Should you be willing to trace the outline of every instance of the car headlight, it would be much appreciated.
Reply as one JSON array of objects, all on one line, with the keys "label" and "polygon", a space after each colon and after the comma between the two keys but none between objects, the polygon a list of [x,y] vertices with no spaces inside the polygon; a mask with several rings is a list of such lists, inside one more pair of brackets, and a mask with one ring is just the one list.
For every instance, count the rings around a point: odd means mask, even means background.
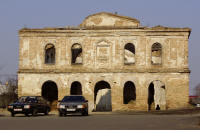
[{"label": "car headlight", "polygon": [[59,108],[64,109],[65,109],[65,105],[59,105]]},{"label": "car headlight", "polygon": [[30,107],[30,105],[24,105],[25,110],[26,109],[29,109]]},{"label": "car headlight", "polygon": [[85,108],[85,105],[77,105],[77,108]]},{"label": "car headlight", "polygon": [[13,109],[13,106],[8,106],[9,109]]}]

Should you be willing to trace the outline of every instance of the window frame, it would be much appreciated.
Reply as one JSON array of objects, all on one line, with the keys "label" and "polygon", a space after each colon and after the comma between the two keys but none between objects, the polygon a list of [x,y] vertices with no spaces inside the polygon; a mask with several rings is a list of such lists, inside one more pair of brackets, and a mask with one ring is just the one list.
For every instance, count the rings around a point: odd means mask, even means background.
[{"label": "window frame", "polygon": [[[47,43],[44,48],[44,64],[47,65],[55,65],[56,63],[56,48],[54,44],[52,43]],[[50,63],[46,62],[46,49],[47,51],[46,47],[49,45],[53,45],[54,51],[54,62]]]},{"label": "window frame", "polygon": [[[81,44],[79,43],[74,43],[73,45],[72,43],[71,49],[71,65],[83,65],[83,48]],[[82,63],[73,63],[72,60],[73,62],[72,58],[73,60],[72,51],[73,50],[72,47],[75,45],[77,45],[75,44],[80,45],[81,49],[81,55],[82,53],[81,59],[82,57]],[[77,57],[76,56],[76,58],[77,58]],[[76,59],[75,58],[75,60],[76,60]]]},{"label": "window frame", "polygon": [[[135,44],[134,44],[131,42],[127,42],[124,46],[123,51],[124,49],[124,58],[123,56],[124,65],[135,65],[136,63],[136,49]],[[125,46],[129,44],[132,44],[134,48],[134,54],[135,62],[133,63],[125,63],[125,50],[128,50],[124,48],[126,47]]]},{"label": "window frame", "polygon": [[[163,53],[162,55],[163,52],[163,47],[161,43],[157,42],[156,42],[152,44],[151,47],[151,65],[162,65],[163,61],[162,62],[163,56],[162,57]],[[153,45],[156,45],[154,44],[159,44],[160,46],[161,55],[160,53],[161,63],[153,63],[152,60],[152,56],[153,58],[152,54],[153,50]]]}]

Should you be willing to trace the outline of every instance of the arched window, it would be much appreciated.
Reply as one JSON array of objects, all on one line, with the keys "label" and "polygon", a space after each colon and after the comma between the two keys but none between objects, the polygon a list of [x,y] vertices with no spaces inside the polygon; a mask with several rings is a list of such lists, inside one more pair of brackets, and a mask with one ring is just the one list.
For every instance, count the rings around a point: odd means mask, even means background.
[{"label": "arched window", "polygon": [[47,44],[45,48],[45,64],[51,64],[55,63],[55,48],[53,44]]},{"label": "arched window", "polygon": [[127,81],[124,86],[123,95],[123,102],[124,104],[128,104],[132,101],[135,101],[136,99],[136,91],[134,83],[130,81]]},{"label": "arched window", "polygon": [[76,43],[72,45],[71,50],[71,54],[72,52],[71,57],[72,55],[71,59],[71,63],[74,64],[82,64],[82,48],[80,44]]},{"label": "arched window", "polygon": [[152,52],[151,56],[152,54],[151,59],[151,63],[154,64],[158,64],[158,65],[162,63],[162,45],[159,43],[155,43],[152,45],[151,52],[152,50],[151,54]]},{"label": "arched window", "polygon": [[124,64],[134,64],[135,62],[135,46],[131,43],[127,43],[124,47],[124,52],[125,50],[124,55]]}]

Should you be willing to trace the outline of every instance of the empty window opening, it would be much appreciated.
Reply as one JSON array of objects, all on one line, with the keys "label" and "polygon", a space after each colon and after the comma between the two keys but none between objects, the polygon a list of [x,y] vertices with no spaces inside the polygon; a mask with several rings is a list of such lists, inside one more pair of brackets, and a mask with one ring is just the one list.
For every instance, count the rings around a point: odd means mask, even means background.
[{"label": "empty window opening", "polygon": [[162,47],[160,43],[154,43],[152,46],[152,52],[151,63],[154,64],[161,64],[162,62]]},{"label": "empty window opening", "polygon": [[55,63],[55,48],[53,44],[47,44],[45,48],[45,63],[47,64],[51,64]]},{"label": "empty window opening", "polygon": [[123,102],[124,104],[128,104],[131,103],[131,102],[136,100],[136,92],[134,83],[130,81],[129,81],[127,82],[126,82],[124,86],[123,94],[124,98],[123,96]]},{"label": "empty window opening", "polygon": [[127,43],[124,48],[125,53],[124,51],[125,54],[124,55],[124,63],[127,64],[131,64],[135,63],[135,46],[131,43]]},{"label": "empty window opening", "polygon": [[52,81],[49,81],[45,82],[42,86],[42,94],[43,98],[50,102],[51,108],[56,109],[57,105],[58,95],[58,91],[56,83]]},{"label": "empty window opening", "polygon": [[80,82],[76,81],[72,83],[70,93],[72,95],[82,95],[82,87]]},{"label": "empty window opening", "polygon": [[96,83],[94,91],[94,98],[95,110],[98,111],[112,111],[111,98],[111,89],[109,83],[108,83],[104,81],[98,81],[100,82]]},{"label": "empty window opening", "polygon": [[76,43],[77,44],[72,45],[71,51],[72,55],[72,61],[71,59],[72,63],[73,64],[82,64],[83,60],[82,62],[82,48],[80,44]]}]

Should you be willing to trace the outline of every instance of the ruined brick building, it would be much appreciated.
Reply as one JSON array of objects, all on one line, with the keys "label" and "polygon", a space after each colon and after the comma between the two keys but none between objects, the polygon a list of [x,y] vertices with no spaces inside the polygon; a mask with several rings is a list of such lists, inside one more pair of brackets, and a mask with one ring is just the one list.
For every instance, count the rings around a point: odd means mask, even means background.
[{"label": "ruined brick building", "polygon": [[51,102],[62,99],[66,95],[83,95],[89,100],[89,110],[105,111],[128,110],[152,110],[159,109],[163,110],[170,109],[178,109],[187,107],[189,98],[189,75],[190,71],[188,67],[188,40],[191,30],[188,28],[173,28],[160,26],[152,27],[143,27],[137,19],[110,13],[103,12],[88,16],[79,26],[75,27],[52,28],[32,29],[24,28],[19,31],[19,51],[18,92],[19,96],[28,95],[41,95]]}]

